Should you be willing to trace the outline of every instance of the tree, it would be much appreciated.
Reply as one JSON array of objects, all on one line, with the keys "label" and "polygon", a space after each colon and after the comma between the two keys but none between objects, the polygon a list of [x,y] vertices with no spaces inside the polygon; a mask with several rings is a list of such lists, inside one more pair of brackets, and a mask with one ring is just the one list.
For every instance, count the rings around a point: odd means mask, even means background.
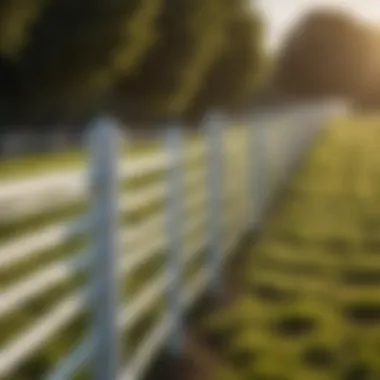
[{"label": "tree", "polygon": [[9,58],[15,59],[28,41],[28,33],[30,28],[38,19],[48,0],[2,0],[0,4],[0,23],[1,27],[0,40],[0,54]]},{"label": "tree", "polygon": [[213,106],[213,99],[204,97],[206,87],[210,86],[210,82],[219,82],[220,87],[214,91],[231,91],[229,96],[234,97],[239,91],[244,92],[243,87],[250,88],[256,75],[258,55],[260,49],[257,42],[261,36],[260,23],[257,15],[252,10],[252,3],[245,0],[210,0],[206,2],[202,0],[166,0],[166,6],[159,23],[160,42],[147,56],[137,76],[127,78],[120,87],[121,99],[128,98],[129,106],[127,110],[129,117],[139,120],[158,120],[170,117],[181,118],[189,114],[202,97],[204,108]]},{"label": "tree", "polygon": [[14,115],[21,101],[23,94],[23,84],[19,64],[19,56],[27,43],[28,43],[29,31],[33,24],[38,21],[40,15],[46,4],[47,0],[2,0],[0,3],[0,23],[1,27],[0,40],[0,110],[2,117],[2,123],[9,123],[14,119]]},{"label": "tree", "polygon": [[276,80],[280,86],[293,93],[309,96],[356,96],[364,91],[370,82],[372,73],[370,66],[373,55],[371,31],[357,20],[347,14],[341,12],[319,11],[313,11],[290,33],[279,56]]},{"label": "tree", "polygon": [[242,6],[235,2],[230,9],[228,21],[224,31],[224,46],[217,58],[205,77],[203,87],[187,113],[188,117],[198,119],[202,117],[209,108],[217,109],[229,112],[241,110],[248,106],[254,91],[263,76],[265,67],[268,65],[262,44],[263,23],[258,13],[253,10],[249,11]]},{"label": "tree", "polygon": [[158,23],[159,40],[145,58],[137,74],[133,76],[126,76],[119,86],[119,96],[124,108],[126,98],[127,100],[129,117],[140,119],[142,118],[157,119],[180,115],[197,92],[202,84],[203,75],[210,65],[222,43],[222,29],[225,16],[222,5],[227,0],[210,0],[206,2],[202,0],[165,0],[165,7]]},{"label": "tree", "polygon": [[119,77],[132,72],[137,66],[149,47],[155,42],[155,21],[161,10],[161,0],[99,0],[95,2],[91,0],[55,0],[50,2],[39,21],[31,31],[30,42],[22,53],[21,62],[27,93],[28,114],[41,115],[54,119],[59,115],[79,115],[93,110],[97,107],[101,107]]},{"label": "tree", "polygon": [[[260,49],[261,23],[257,15],[251,11],[251,0],[113,0],[34,0],[30,6],[26,3],[25,13],[17,11],[13,4],[22,5],[24,0],[5,0],[0,5],[0,17],[7,15],[18,22],[17,33],[0,34],[0,80],[2,67],[1,53],[6,54],[3,71],[9,73],[15,68],[12,78],[19,78],[22,96],[16,97],[12,107],[4,107],[18,111],[13,114],[13,119],[19,122],[25,121],[48,125],[55,122],[81,122],[97,112],[112,112],[129,120],[136,119],[155,121],[170,117],[183,117],[201,99],[203,107],[239,104],[253,86],[261,54]],[[216,99],[220,91],[224,91],[229,100]],[[213,95],[208,95],[212,87]]]}]

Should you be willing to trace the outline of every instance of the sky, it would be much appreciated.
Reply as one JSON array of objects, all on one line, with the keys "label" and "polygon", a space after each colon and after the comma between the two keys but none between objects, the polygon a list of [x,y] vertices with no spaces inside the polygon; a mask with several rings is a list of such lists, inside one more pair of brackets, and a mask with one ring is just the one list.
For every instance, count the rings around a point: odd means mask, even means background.
[{"label": "sky", "polygon": [[283,37],[292,25],[294,25],[295,21],[301,17],[311,9],[321,6],[326,7],[326,6],[345,9],[368,21],[380,23],[380,0],[252,0],[261,9],[268,24],[267,37],[268,47],[272,50],[278,47]]}]

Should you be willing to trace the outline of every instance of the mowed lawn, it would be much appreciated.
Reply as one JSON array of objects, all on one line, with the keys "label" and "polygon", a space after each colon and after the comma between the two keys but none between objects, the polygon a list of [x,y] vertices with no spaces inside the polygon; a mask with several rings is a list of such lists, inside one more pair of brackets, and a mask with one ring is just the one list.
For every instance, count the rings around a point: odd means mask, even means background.
[{"label": "mowed lawn", "polygon": [[214,380],[380,380],[380,119],[364,118],[339,123],[323,135],[288,187],[284,201],[266,223],[262,236],[249,254],[240,275],[244,278],[240,294],[228,309],[206,318],[203,328],[213,348],[219,353],[224,368],[214,376]]}]

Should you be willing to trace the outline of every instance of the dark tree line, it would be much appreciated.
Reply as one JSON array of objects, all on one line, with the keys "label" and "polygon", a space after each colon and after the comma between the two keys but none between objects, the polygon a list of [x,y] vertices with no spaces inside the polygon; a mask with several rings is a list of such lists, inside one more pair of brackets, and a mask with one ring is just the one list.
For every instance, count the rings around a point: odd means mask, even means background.
[{"label": "dark tree line", "polygon": [[244,107],[255,90],[256,83],[261,74],[263,51],[261,44],[262,24],[259,15],[248,0],[25,0],[3,0],[0,4],[0,106],[2,124],[47,124],[62,122],[77,122],[102,112],[115,113],[126,121],[137,120],[150,122],[166,118],[191,119],[196,115],[201,118],[211,107],[227,111]]}]

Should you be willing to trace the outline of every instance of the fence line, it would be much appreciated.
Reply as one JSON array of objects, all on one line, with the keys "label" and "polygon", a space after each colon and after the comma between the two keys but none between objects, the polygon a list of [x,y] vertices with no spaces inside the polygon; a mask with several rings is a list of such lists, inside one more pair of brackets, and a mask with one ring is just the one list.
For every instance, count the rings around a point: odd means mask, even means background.
[{"label": "fence line", "polygon": [[[10,318],[31,302],[44,296],[61,284],[70,283],[78,275],[85,274],[87,280],[78,290],[66,295],[10,340],[0,343],[0,379],[9,379],[42,347],[83,313],[89,313],[92,329],[83,335],[80,342],[45,375],[46,380],[67,380],[87,367],[92,380],[139,380],[161,347],[167,343],[173,355],[180,355],[184,345],[184,315],[186,310],[204,290],[218,297],[222,291],[221,272],[223,260],[231,253],[243,235],[259,226],[262,214],[328,118],[342,111],[338,106],[311,105],[287,114],[283,119],[277,115],[268,123],[268,116],[244,127],[228,128],[225,120],[212,117],[188,149],[186,135],[178,126],[167,127],[162,145],[163,149],[132,158],[127,152],[120,152],[121,139],[116,122],[108,119],[100,120],[90,131],[90,177],[84,169],[4,183],[0,189],[0,221],[33,218],[61,207],[90,198],[90,210],[70,221],[58,221],[39,227],[32,233],[33,219],[27,233],[4,240],[0,248],[0,272],[5,273],[41,257],[51,250],[53,262],[5,285],[0,296],[0,322]],[[120,336],[131,332],[134,326],[152,311],[163,296],[163,309],[138,345],[128,346],[126,360]],[[91,242],[68,256],[56,254],[54,250],[75,238],[88,236]],[[160,260],[156,274],[145,279],[134,274],[155,258]],[[142,285],[126,296],[121,294],[123,283],[135,275]],[[187,268],[201,260],[191,278],[186,278]],[[147,178],[147,183],[127,187],[136,178]]]},{"label": "fence line", "polygon": [[93,353],[91,374],[94,380],[117,379],[119,358],[119,348],[117,324],[119,279],[117,275],[117,270],[120,258],[117,232],[119,228],[119,212],[117,202],[120,185],[117,170],[119,151],[119,132],[117,124],[113,120],[99,119],[91,130],[89,138],[90,161],[92,165],[90,169],[90,188],[93,226],[91,239],[92,243],[91,284],[91,298],[92,308],[91,319],[93,334],[96,340],[96,344]]}]

